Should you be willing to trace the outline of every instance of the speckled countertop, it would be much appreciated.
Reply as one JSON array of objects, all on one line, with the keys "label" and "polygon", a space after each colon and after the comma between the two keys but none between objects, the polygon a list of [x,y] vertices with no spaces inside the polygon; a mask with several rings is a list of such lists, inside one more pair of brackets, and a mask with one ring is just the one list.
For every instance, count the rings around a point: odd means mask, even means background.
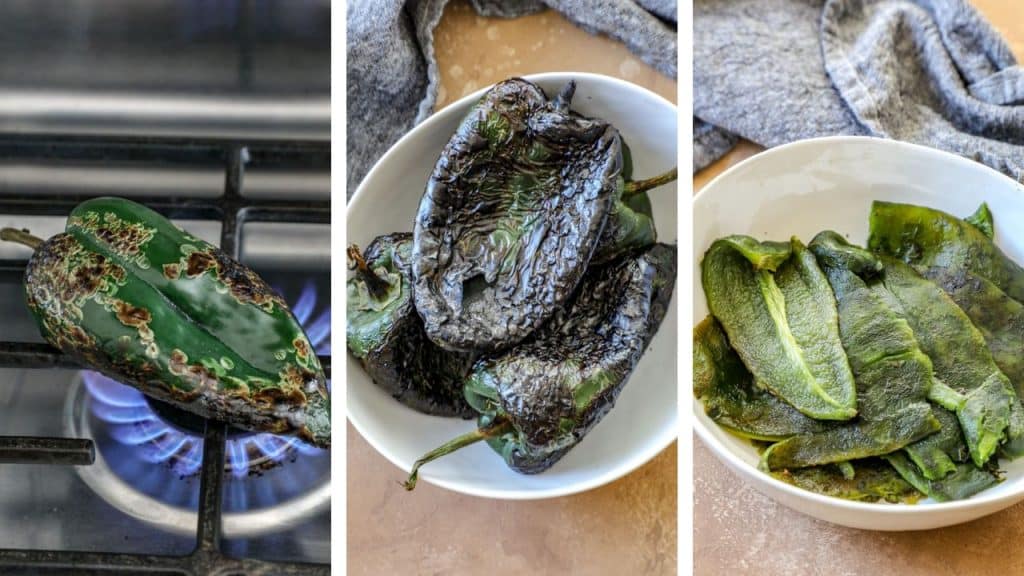
[{"label": "speckled countertop", "polygon": [[[744,483],[721,464],[699,439],[694,438],[694,574],[700,576],[732,575],[785,576],[805,575],[852,576],[870,575],[931,576],[1015,575],[1024,573],[1024,504],[968,524],[926,532],[886,533],[842,528],[804,516],[772,501]],[[1024,61],[1024,11],[1019,0],[971,0],[1008,40],[1019,60]],[[694,190],[698,191],[715,176],[737,162],[760,151],[757,146],[744,142],[730,154],[694,177]]]},{"label": "speckled countertop", "polygon": [[[487,574],[491,576],[532,574],[619,575],[664,575],[676,573],[677,510],[677,461],[675,444],[635,472],[607,486],[574,496],[533,502],[504,502],[460,495],[423,483],[410,495],[398,485],[406,474],[383,458],[349,424],[347,445],[348,569],[350,575],[440,575]],[[451,1],[436,33],[436,48],[442,79],[439,108],[469,93],[510,76],[550,71],[589,71],[620,77],[651,89],[675,103],[677,85],[631,55],[627,49],[610,39],[588,35],[552,11],[513,20],[478,18],[465,0]]]}]

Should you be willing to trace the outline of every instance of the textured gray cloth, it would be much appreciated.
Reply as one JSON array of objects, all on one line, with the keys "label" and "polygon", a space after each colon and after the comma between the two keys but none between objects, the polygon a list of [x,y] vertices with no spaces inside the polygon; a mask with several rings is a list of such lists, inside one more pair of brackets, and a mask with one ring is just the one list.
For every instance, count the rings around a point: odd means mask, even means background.
[{"label": "textured gray cloth", "polygon": [[[1017,65],[1007,45],[975,9],[963,0],[696,0],[695,5],[694,42],[695,115],[702,120],[767,147],[803,138],[839,134],[870,135],[899,139],[927,145],[977,159],[1017,179],[1024,180],[1024,70]],[[700,143],[695,140],[695,153],[713,154]]]},{"label": "textured gray cloth", "polygon": [[694,118],[694,132],[693,136],[694,144],[693,173],[698,172],[709,165],[732,149],[736,144],[738,137],[734,134],[722,130],[697,118]]},{"label": "textured gray cloth", "polygon": [[[349,198],[374,162],[402,135],[433,112],[437,94],[439,75],[433,49],[433,34],[448,0],[349,0],[347,15],[347,193]],[[677,71],[676,0],[471,0],[477,12],[484,16],[515,17],[552,7],[589,32],[605,34],[623,42],[644,61],[673,78]]]}]

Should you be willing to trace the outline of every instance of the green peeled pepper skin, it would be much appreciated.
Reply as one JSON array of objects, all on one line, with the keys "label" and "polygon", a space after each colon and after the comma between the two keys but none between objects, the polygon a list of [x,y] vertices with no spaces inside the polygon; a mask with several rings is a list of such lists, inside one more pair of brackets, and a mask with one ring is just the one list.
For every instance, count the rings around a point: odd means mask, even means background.
[{"label": "green peeled pepper skin", "polygon": [[347,281],[347,320],[346,333],[348,349],[360,362],[373,381],[400,402],[418,411],[432,415],[471,418],[476,414],[466,402],[462,390],[463,383],[474,363],[477,354],[445,351],[428,339],[412,301],[411,271],[409,263],[412,247],[412,234],[395,233],[374,238],[363,255],[354,245],[349,248],[349,255],[356,263],[357,274]]},{"label": "green peeled pepper skin", "polygon": [[1010,421],[1010,410],[1016,399],[1012,386],[996,365],[982,336],[964,313],[941,288],[922,277],[901,261],[882,254],[881,259],[885,266],[884,285],[896,298],[922,349],[932,361],[936,378],[966,398],[957,413],[974,464],[979,467],[986,463],[1005,438]]},{"label": "green peeled pepper skin", "polygon": [[123,199],[103,198],[85,202],[70,214],[65,232],[37,245],[24,275],[27,303],[46,341],[83,364],[146,394],[199,415],[253,431],[296,435],[318,447],[330,447],[330,403],[325,375],[305,334],[283,300],[254,273],[211,245],[184,232],[148,208]]},{"label": "green peeled pepper skin", "polygon": [[838,314],[830,286],[811,253],[795,238],[789,243],[763,243],[746,236],[730,236],[714,242],[705,255],[702,264],[702,282],[711,312],[724,328],[730,343],[759,383],[809,417],[822,420],[848,420],[856,415],[856,386],[838,334]]},{"label": "green peeled pepper skin", "polygon": [[772,472],[773,477],[808,491],[848,500],[863,502],[915,503],[921,499],[922,495],[918,490],[900,476],[890,464],[878,458],[871,458],[844,464],[849,470],[843,471],[838,464]]},{"label": "green peeled pepper skin", "polygon": [[888,454],[904,447],[939,430],[941,424],[932,414],[931,408],[925,403],[917,403],[892,413],[884,420],[866,421],[838,426],[824,432],[795,436],[771,445],[762,455],[762,466],[767,470],[773,470],[814,466]]},{"label": "green peeled pepper skin", "polygon": [[[965,313],[982,334],[996,364],[1012,383],[1017,401],[1012,404],[1007,443],[1001,448],[1005,455],[1012,458],[1024,455],[1024,407],[1020,402],[1024,390],[1024,307],[1021,302],[1009,296],[1001,287],[984,275],[992,271],[993,267],[976,266],[971,263],[994,260],[1003,263],[998,269],[1011,269],[1015,266],[992,242],[994,223],[987,205],[982,204],[974,214],[963,221],[941,211],[920,207],[876,203],[873,207],[871,242],[881,250],[896,256],[901,251],[915,255],[909,261],[916,271],[942,288]],[[906,248],[893,251],[893,246],[904,246],[893,238],[894,234],[907,235]],[[984,258],[972,256],[977,254],[989,255]],[[914,229],[914,235],[904,231]]]},{"label": "green peeled pepper skin", "polygon": [[754,440],[777,441],[796,435],[822,431],[826,429],[826,424],[808,417],[762,388],[757,386],[752,376],[734,350],[730,347],[725,334],[716,320],[709,315],[694,330],[693,368],[694,376],[694,393],[701,401],[708,416],[719,425],[737,435]]},{"label": "green peeled pepper skin", "polygon": [[897,452],[882,457],[892,465],[905,480],[927,496],[938,502],[943,502],[964,499],[982,491],[998,483],[999,479],[992,473],[986,470],[977,468],[969,463],[957,465],[954,472],[939,480],[930,480],[922,476],[905,454]]},{"label": "green peeled pepper skin", "polygon": [[478,361],[464,388],[468,403],[480,413],[478,429],[437,448],[418,460],[405,486],[414,489],[420,466],[470,444],[485,439],[513,470],[531,475],[548,469],[578,443],[610,411],[644,351],[649,346],[666,313],[675,282],[677,248],[658,243],[647,250],[602,267],[590,269],[572,303],[528,341],[508,351],[484,356]]},{"label": "green peeled pepper skin", "polygon": [[919,270],[935,267],[966,271],[989,280],[1015,300],[1024,301],[1024,270],[1000,250],[986,232],[986,222],[991,222],[991,215],[970,217],[978,223],[964,221],[944,212],[926,207],[875,201],[871,206],[869,250],[892,255]]}]

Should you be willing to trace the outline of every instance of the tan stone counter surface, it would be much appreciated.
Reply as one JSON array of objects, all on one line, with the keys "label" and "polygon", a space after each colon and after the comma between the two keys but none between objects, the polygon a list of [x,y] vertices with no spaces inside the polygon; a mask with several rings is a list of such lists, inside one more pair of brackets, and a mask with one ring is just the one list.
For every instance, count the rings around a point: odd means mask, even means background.
[{"label": "tan stone counter surface", "polygon": [[[968,524],[928,532],[886,533],[847,529],[812,519],[778,504],[749,487],[724,467],[699,439],[694,438],[694,574],[701,576],[731,575],[790,576],[818,575],[839,576],[883,575],[930,576],[1017,575],[1024,573],[1024,504]],[[1024,7],[1019,0],[973,0],[974,4],[1007,39],[1019,60],[1024,60]],[[698,191],[712,178],[737,162],[760,151],[756,145],[745,142],[727,156],[694,177],[694,190]]]},{"label": "tan stone counter surface", "polygon": [[[675,443],[636,472],[607,486],[575,496],[531,502],[506,502],[459,495],[423,482],[411,495],[398,486],[406,474],[381,457],[349,424],[347,445],[348,569],[352,576],[487,574],[491,576],[531,574],[602,575],[676,574],[677,506],[677,463]],[[515,20],[478,18],[465,0],[451,1],[436,33],[436,49],[443,81],[438,109],[464,95],[510,76],[549,71],[590,71],[620,77],[646,87],[675,102],[677,85],[631,55],[625,47],[607,38],[591,36],[551,11]]]}]

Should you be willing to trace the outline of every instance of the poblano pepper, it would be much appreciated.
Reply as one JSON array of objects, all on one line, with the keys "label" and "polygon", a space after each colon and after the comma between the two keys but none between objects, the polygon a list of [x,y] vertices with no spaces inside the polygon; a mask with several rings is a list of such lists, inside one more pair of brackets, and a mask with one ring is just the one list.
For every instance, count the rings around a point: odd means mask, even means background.
[{"label": "poblano pepper", "polygon": [[347,348],[359,360],[373,381],[402,403],[421,412],[442,416],[472,417],[475,413],[466,402],[461,389],[477,354],[445,351],[427,338],[422,321],[413,306],[410,265],[412,234],[396,233],[375,238],[362,255],[355,246],[350,247],[349,254],[356,262],[357,274],[347,282]]},{"label": "poblano pepper", "polygon": [[770,446],[763,454],[762,462],[769,470],[819,465],[887,454],[905,447],[939,430],[940,424],[926,400],[933,386],[931,361],[919,348],[908,322],[892,309],[887,301],[891,299],[875,279],[882,271],[882,264],[869,252],[849,244],[835,232],[822,232],[815,237],[810,246],[831,285],[838,307],[840,340],[847,354],[857,387],[859,418],[852,422],[835,425],[824,431],[796,436]]},{"label": "poblano pepper", "polygon": [[837,465],[830,465],[772,472],[773,477],[806,490],[833,497],[862,502],[916,503],[923,496],[916,488],[901,477],[892,465],[879,458],[869,458],[850,463],[850,474],[844,474]]},{"label": "poblano pepper", "polygon": [[710,315],[693,330],[693,371],[694,393],[701,401],[708,416],[719,425],[737,435],[754,440],[777,441],[799,434],[805,434],[824,431],[828,424],[810,418],[758,385],[739,357],[729,344],[720,324]]},{"label": "poblano pepper", "polygon": [[204,417],[223,421],[248,430],[297,435],[316,446],[330,447],[330,403],[324,373],[306,335],[284,301],[254,273],[213,246],[177,228],[171,222],[144,206],[122,199],[104,198],[84,202],[70,214],[65,232],[43,241],[17,230],[4,229],[0,236],[35,248],[24,277],[27,302],[46,341],[90,368],[157,398]]},{"label": "poblano pepper", "polygon": [[922,349],[931,359],[936,379],[955,392],[946,400],[951,408],[955,408],[974,463],[978,468],[986,463],[1006,437],[1010,419],[1011,406],[1017,402],[1016,395],[1010,382],[995,364],[982,336],[964,313],[941,288],[922,277],[901,261],[885,255],[880,255],[885,271],[883,282],[898,302]]},{"label": "poblano pepper", "polygon": [[445,349],[496,351],[523,341],[570,299],[595,254],[601,262],[614,258],[622,245],[644,246],[654,239],[648,231],[649,217],[634,209],[629,196],[675,179],[676,171],[648,180],[627,183],[622,177],[623,155],[619,131],[602,120],[585,117],[569,109],[576,85],[570,81],[554,100],[549,100],[541,88],[523,79],[509,79],[494,86],[469,113],[442,152],[424,192],[414,224],[414,301],[430,338]]},{"label": "poblano pepper", "polygon": [[702,283],[711,313],[718,319],[728,336],[730,342],[759,383],[806,415],[819,420],[848,420],[856,415],[856,390],[853,377],[839,337],[836,304],[828,282],[811,253],[795,238],[788,243],[761,242],[746,236],[730,236],[715,241],[706,253],[702,263]]},{"label": "poblano pepper", "polygon": [[658,243],[645,251],[589,271],[573,301],[531,339],[509,351],[480,358],[464,387],[468,402],[480,412],[479,429],[435,449],[416,462],[405,487],[414,489],[420,466],[480,440],[486,440],[514,471],[536,474],[548,468],[575,446],[610,410],[640,358],[657,331],[666,312],[675,283],[676,247]]},{"label": "poblano pepper", "polygon": [[877,202],[872,206],[870,247],[900,258],[912,266],[916,271],[942,288],[967,315],[982,334],[997,366],[1013,383],[1017,401],[1011,405],[1009,440],[1002,448],[1007,457],[1017,457],[1024,454],[1024,406],[1020,403],[1024,389],[1024,305],[1004,291],[1024,281],[1018,277],[1018,267],[993,244],[994,225],[991,213],[983,203],[974,214],[964,220],[938,210],[917,206]]}]

